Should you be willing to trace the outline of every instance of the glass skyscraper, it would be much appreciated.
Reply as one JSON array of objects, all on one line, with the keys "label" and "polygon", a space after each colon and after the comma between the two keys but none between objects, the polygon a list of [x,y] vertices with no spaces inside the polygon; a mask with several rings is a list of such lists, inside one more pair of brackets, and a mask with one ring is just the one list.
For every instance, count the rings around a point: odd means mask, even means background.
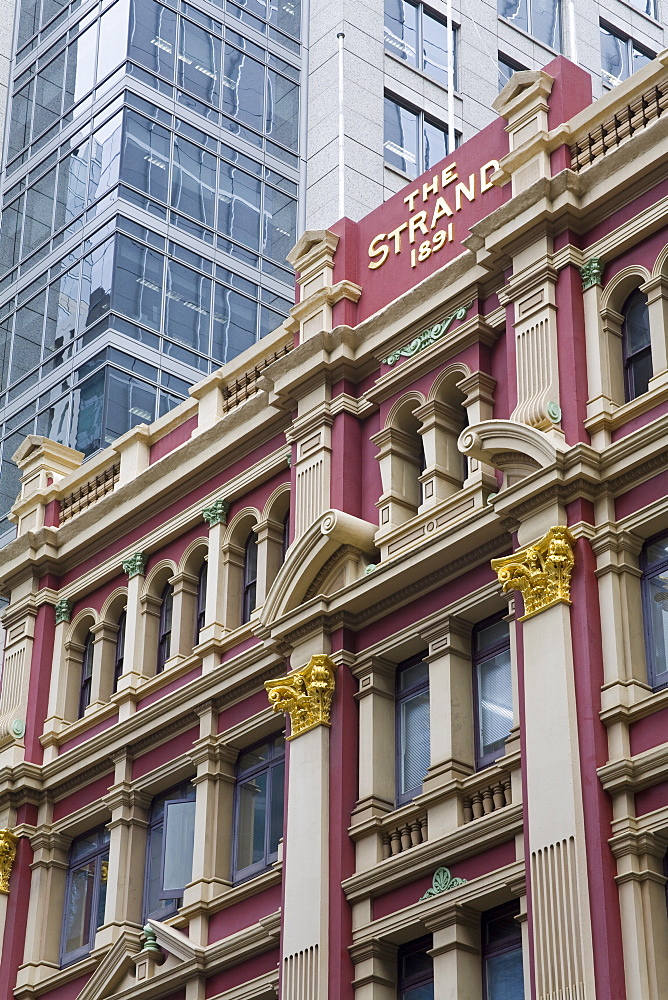
[{"label": "glass skyscraper", "polygon": [[[6,154],[0,249],[0,417],[2,421],[1,516],[18,495],[19,478],[10,458],[27,433],[43,434],[90,455],[139,422],[150,422],[186,397],[189,386],[279,325],[292,304],[293,278],[284,261],[296,238],[300,169],[300,0],[280,0],[276,7],[258,0],[187,3],[183,0],[124,0],[62,4],[56,0],[24,0],[20,9]],[[0,523],[0,538],[11,525]]]}]

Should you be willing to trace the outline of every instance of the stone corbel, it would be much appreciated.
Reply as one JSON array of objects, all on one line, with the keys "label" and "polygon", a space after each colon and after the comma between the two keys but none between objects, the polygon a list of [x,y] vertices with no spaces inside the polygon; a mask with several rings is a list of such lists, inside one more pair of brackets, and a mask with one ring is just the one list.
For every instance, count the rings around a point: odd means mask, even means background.
[{"label": "stone corbel", "polygon": [[0,893],[8,896],[10,889],[9,884],[13,865],[15,859],[18,841],[19,838],[10,829],[0,830]]},{"label": "stone corbel", "polygon": [[523,621],[558,603],[570,604],[570,581],[574,560],[573,552],[574,538],[566,526],[555,526],[539,541],[509,556],[491,560],[491,567],[496,572],[503,591],[518,590],[523,594],[525,613],[518,621]]},{"label": "stone corbel", "polygon": [[291,734],[287,738],[291,740],[320,725],[329,726],[332,699],[335,688],[335,677],[336,665],[327,654],[313,655],[306,666],[292,672],[286,676],[265,682],[268,697],[275,712],[284,712],[291,717]]}]

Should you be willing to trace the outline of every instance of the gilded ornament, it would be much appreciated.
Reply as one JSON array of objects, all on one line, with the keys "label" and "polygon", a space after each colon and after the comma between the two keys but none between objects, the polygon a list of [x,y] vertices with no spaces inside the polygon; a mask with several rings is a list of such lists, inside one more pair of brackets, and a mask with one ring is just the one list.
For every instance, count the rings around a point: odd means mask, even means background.
[{"label": "gilded ornament", "polygon": [[73,602],[66,598],[61,598],[55,605],[55,621],[56,625],[62,623],[70,623],[73,606]]},{"label": "gilded ornament", "polygon": [[209,506],[202,510],[202,517],[209,525],[209,527],[220,524],[225,525],[229,508],[229,502],[221,499],[215,501]]},{"label": "gilded ornament", "polygon": [[573,552],[574,538],[566,526],[557,526],[550,529],[540,541],[509,556],[491,560],[491,567],[496,572],[503,591],[518,590],[523,594],[525,613],[520,622],[558,603],[570,603],[570,581],[574,560]]},{"label": "gilded ornament", "polygon": [[288,739],[293,739],[319,725],[330,725],[331,702],[335,688],[335,676],[336,666],[327,654],[321,654],[312,657],[306,666],[283,677],[265,682],[268,697],[273,706],[275,712],[284,712],[291,717],[291,734]]},{"label": "gilded ornament", "polygon": [[142,551],[136,551],[129,559],[122,561],[122,568],[129,578],[139,575],[144,575],[147,558]]},{"label": "gilded ornament", "polygon": [[454,321],[464,319],[471,306],[470,302],[467,306],[461,307],[454,312],[443,321],[423,331],[410,343],[394,352],[384,359],[383,364],[392,365],[402,357],[409,358],[425,349],[445,335]]},{"label": "gilded ornament", "polygon": [[8,895],[10,890],[9,884],[13,864],[15,859],[17,846],[19,838],[11,831],[3,828],[0,832],[0,893]]},{"label": "gilded ornament", "polygon": [[580,270],[583,292],[594,286],[602,284],[602,279],[604,264],[600,258],[592,258],[583,265]]},{"label": "gilded ornament", "polygon": [[426,891],[424,895],[420,897],[420,901],[426,899],[436,896],[466,884],[467,880],[459,877],[453,878],[447,867],[440,867],[434,874],[432,882],[432,887]]}]

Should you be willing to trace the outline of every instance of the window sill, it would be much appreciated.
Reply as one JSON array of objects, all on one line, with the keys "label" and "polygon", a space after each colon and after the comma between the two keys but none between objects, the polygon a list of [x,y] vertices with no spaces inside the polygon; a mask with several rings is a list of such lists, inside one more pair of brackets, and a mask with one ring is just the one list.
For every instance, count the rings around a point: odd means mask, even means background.
[{"label": "window sill", "polygon": [[[622,428],[631,421],[647,413],[668,400],[668,372],[662,372],[650,381],[656,383],[645,393],[623,404],[617,404],[612,401],[600,398],[587,404],[588,413],[592,412],[583,423],[590,434],[602,430],[612,433]],[[593,407],[598,407],[596,412]]]},{"label": "window sill", "polygon": [[534,44],[545,50],[548,53],[556,57],[562,54],[562,52],[540,40],[524,29],[517,26],[505,18],[499,15],[498,17],[498,21],[507,26]]},{"label": "window sill", "polygon": [[[392,53],[385,50],[384,53],[385,59],[390,60],[395,64],[403,67],[423,80],[436,87],[447,97],[448,91],[447,86],[436,79],[423,70],[421,70],[396,56]],[[453,93],[456,100],[462,101],[463,98],[457,87],[457,83],[454,84]],[[390,80],[394,83],[394,77]]]}]

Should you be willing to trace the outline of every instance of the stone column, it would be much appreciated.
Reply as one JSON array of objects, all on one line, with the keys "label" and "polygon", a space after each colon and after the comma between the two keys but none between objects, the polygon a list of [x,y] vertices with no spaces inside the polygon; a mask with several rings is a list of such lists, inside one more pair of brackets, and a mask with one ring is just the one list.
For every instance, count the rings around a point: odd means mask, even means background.
[{"label": "stone column", "polygon": [[56,736],[74,716],[72,706],[73,696],[72,691],[74,680],[70,675],[72,671],[71,657],[66,647],[65,638],[69,628],[73,602],[63,598],[58,601],[54,609],[55,622],[53,656],[49,690],[48,713],[44,726],[44,736],[46,740],[44,747],[44,763],[54,759],[58,752],[57,745],[51,738]]},{"label": "stone column", "polygon": [[114,782],[104,800],[111,813],[111,819],[107,826],[110,832],[108,877],[104,924],[98,929],[95,938],[95,949],[114,943],[123,928],[141,926],[143,899],[148,813],[151,801],[150,795],[132,788],[132,758],[125,749],[113,755],[115,768]]},{"label": "stone column", "polygon": [[89,708],[98,705],[108,704],[112,692],[118,630],[118,625],[103,620],[93,625],[90,630],[94,637],[93,644],[93,668],[91,688],[91,696]]},{"label": "stone column", "polygon": [[[494,415],[494,392],[496,385],[496,380],[490,375],[481,371],[476,371],[466,378],[457,383],[457,388],[464,393],[465,398],[463,404],[467,414],[467,423],[470,427],[480,422],[492,419]],[[464,486],[479,484],[493,490],[498,489],[494,467],[471,457],[468,457],[468,474]]]},{"label": "stone column", "polygon": [[576,995],[584,1000],[595,1000],[595,985],[581,779],[570,616],[570,577],[573,564],[573,539],[566,527],[551,528],[543,538],[509,556],[491,561],[505,590],[520,589],[524,598],[523,635],[524,687],[524,746],[527,789],[527,825],[531,879],[535,977],[537,996]]},{"label": "stone column", "polygon": [[115,698],[119,705],[119,722],[135,711],[135,692],[144,677],[144,645],[143,618],[141,612],[140,596],[144,580],[146,558],[142,552],[138,551],[122,563],[123,570],[128,576],[128,585],[124,663],[124,670],[119,680]]},{"label": "stone column", "polygon": [[668,377],[668,279],[663,275],[658,275],[641,286],[640,290],[647,295],[650,331],[653,377],[648,385],[650,389],[659,384],[664,384]]},{"label": "stone column", "polygon": [[601,305],[604,262],[598,258],[591,258],[580,269],[582,281],[588,386],[587,418],[592,444],[595,448],[603,448],[611,442],[608,421],[614,410],[625,399],[622,374],[621,324],[622,316],[608,309],[603,316]]},{"label": "stone column", "polygon": [[353,946],[351,952],[355,968],[355,978],[353,982],[355,993],[355,1000],[396,1000],[397,946],[380,940],[376,940]]},{"label": "stone column", "polygon": [[[12,589],[11,603],[4,613],[3,622],[5,627],[4,660],[2,667],[2,682],[0,689],[0,766],[11,766],[20,762],[24,756],[23,739],[25,731],[29,683],[34,646],[35,624],[38,610],[32,592],[33,580],[25,581],[23,588]],[[27,591],[22,595],[21,590]]]},{"label": "stone column", "polygon": [[186,658],[192,654],[194,639],[198,585],[199,581],[197,576],[184,572],[171,577],[170,582],[173,587],[173,606],[170,660]]},{"label": "stone column", "polygon": [[[282,932],[282,1000],[328,1000],[329,836],[329,720],[335,684],[335,665],[326,654],[311,656],[307,664],[284,677],[266,683],[269,698],[276,711],[285,711],[290,717],[287,828],[285,832],[284,889],[284,920]],[[294,696],[300,692],[299,704]]]},{"label": "stone column", "polygon": [[383,493],[376,504],[379,510],[379,530],[375,538],[379,539],[414,516],[420,503],[420,464],[419,437],[394,427],[387,427],[372,436],[371,441],[380,449],[377,458],[380,465]]},{"label": "stone column", "polygon": [[294,502],[295,516],[295,542],[299,539],[330,506],[331,432],[333,420],[328,410],[330,395],[329,385],[325,381],[298,401],[298,415],[286,437],[289,443],[296,446],[295,476],[296,494]]},{"label": "stone column", "polygon": [[425,459],[425,469],[419,478],[421,485],[422,501],[419,506],[420,512],[446,499],[461,490],[465,478],[464,471],[467,461],[457,447],[457,440],[462,429],[463,410],[437,400],[432,400],[415,409],[413,414],[421,424],[419,432],[422,437]]},{"label": "stone column", "polygon": [[[209,537],[206,599],[204,628],[200,631],[199,645],[208,644],[213,640],[221,638],[225,627],[225,620],[224,616],[226,585],[223,562],[222,544],[229,506],[226,500],[218,499],[202,510],[202,516],[209,526]],[[203,672],[208,672],[220,662],[220,654],[215,650],[202,652]]]},{"label": "stone column", "polygon": [[480,934],[480,914],[466,905],[454,903],[445,903],[438,915],[425,920],[426,928],[433,934],[433,947],[429,953],[432,957],[434,969],[434,996],[442,1000],[459,1000],[480,997],[482,993],[482,980]]},{"label": "stone column", "polygon": [[258,557],[257,598],[256,607],[263,606],[267,594],[283,562],[283,523],[270,519],[266,519],[254,525],[258,541]]}]

